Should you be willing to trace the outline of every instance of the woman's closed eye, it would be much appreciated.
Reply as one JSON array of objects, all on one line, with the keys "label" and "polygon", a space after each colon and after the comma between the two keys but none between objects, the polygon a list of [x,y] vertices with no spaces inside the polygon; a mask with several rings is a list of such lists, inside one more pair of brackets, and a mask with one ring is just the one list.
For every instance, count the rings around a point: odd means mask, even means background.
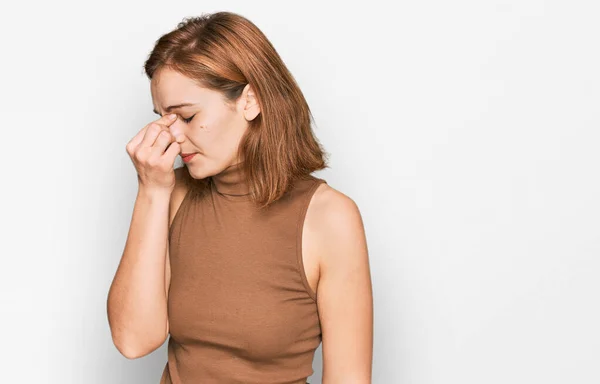
[{"label": "woman's closed eye", "polygon": [[195,114],[190,117],[188,118],[187,119],[182,117],[182,119],[186,124],[192,122],[190,121],[194,118]]}]

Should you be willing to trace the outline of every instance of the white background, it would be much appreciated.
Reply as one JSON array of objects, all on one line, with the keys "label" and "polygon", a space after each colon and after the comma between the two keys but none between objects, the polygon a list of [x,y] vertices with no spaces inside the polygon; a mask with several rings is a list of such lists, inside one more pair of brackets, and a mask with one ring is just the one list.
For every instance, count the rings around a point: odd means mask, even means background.
[{"label": "white background", "polygon": [[[597,110],[600,104],[600,9],[596,1],[523,1],[402,1],[335,2],[185,1],[27,2],[1,6],[2,197],[2,254],[0,271],[2,344],[0,362],[2,383],[157,383],[166,361],[166,346],[139,360],[126,360],[112,345],[105,309],[108,290],[123,250],[137,188],[136,173],[124,149],[127,142],[142,126],[155,119],[143,64],[156,39],[186,17],[225,9],[247,16],[265,32],[301,86],[316,119],[315,133],[331,156],[331,168],[316,174],[356,201],[365,221],[373,280],[375,315],[373,382],[377,384],[461,384],[600,383],[600,200],[600,118]],[[322,358],[318,348],[310,383],[320,383]]]}]

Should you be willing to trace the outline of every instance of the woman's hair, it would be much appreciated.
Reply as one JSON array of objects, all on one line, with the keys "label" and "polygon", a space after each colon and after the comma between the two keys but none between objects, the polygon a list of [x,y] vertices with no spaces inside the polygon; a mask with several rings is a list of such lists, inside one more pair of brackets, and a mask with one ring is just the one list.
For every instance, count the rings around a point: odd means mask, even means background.
[{"label": "woman's hair", "polygon": [[[227,103],[232,105],[248,83],[254,89],[261,111],[255,119],[249,122],[249,127],[240,144],[238,154],[243,161],[242,165],[254,202],[264,207],[279,199],[291,186],[296,179],[303,178],[315,171],[328,168],[327,159],[328,155],[314,135],[311,125],[314,119],[300,88],[271,43],[256,25],[241,15],[229,12],[218,12],[184,19],[174,30],[159,38],[144,65],[145,74],[151,79],[158,69],[168,68],[196,81],[200,86],[221,92]],[[208,179],[193,179],[186,170],[184,174],[193,195],[198,195],[206,188]]]}]

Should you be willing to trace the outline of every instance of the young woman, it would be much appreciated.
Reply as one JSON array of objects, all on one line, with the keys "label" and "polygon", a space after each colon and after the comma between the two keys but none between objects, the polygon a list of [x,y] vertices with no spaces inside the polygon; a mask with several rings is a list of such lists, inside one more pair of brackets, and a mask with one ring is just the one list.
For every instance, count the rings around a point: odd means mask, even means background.
[{"label": "young woman", "polygon": [[[266,36],[246,18],[226,11],[183,20],[175,30],[159,38],[144,67],[150,82],[154,111],[162,117],[146,126],[126,146],[138,174],[139,187],[126,246],[108,296],[108,316],[114,344],[127,359],[144,356],[161,346],[168,336],[168,359],[159,383],[253,383],[304,384],[312,373],[314,350],[323,342],[323,384],[371,383],[373,324],[372,291],[366,240],[360,212],[353,200],[310,173],[327,167],[324,153],[311,128],[312,114],[297,84]],[[176,155],[181,155],[185,166],[173,170]]]}]

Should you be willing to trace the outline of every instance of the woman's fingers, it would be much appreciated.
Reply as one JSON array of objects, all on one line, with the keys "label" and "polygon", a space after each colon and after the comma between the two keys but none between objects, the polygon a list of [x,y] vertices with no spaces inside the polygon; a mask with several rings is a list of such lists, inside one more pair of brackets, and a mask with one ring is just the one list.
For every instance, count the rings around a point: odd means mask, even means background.
[{"label": "woman's fingers", "polygon": [[[152,124],[160,124],[169,127],[172,123],[176,121],[177,114],[170,115],[165,115],[155,121],[148,124],[141,130],[136,135],[130,142],[130,145],[134,148],[141,144],[145,136],[147,131]],[[173,116],[172,118],[168,116]]]},{"label": "woman's fingers", "polygon": [[180,152],[180,147],[178,143],[173,142],[173,138],[170,132],[170,127],[176,120],[176,114],[175,117],[164,116],[149,124],[140,130],[132,140],[127,144],[126,149],[136,169],[138,176],[138,180],[141,184],[149,187],[162,189],[167,188],[172,191],[175,184],[175,176],[173,168],[175,159]]},{"label": "woman's fingers", "polygon": [[151,123],[146,130],[146,132],[140,144],[140,147],[147,148],[152,147],[162,129],[162,127],[157,123]]},{"label": "woman's fingers", "polygon": [[180,154],[181,150],[179,143],[175,142],[173,142],[167,149],[164,153],[163,156],[167,157],[168,160],[169,158],[169,163],[173,166],[176,156]]},{"label": "woman's fingers", "polygon": [[162,155],[165,151],[166,150],[168,145],[172,142],[172,137],[168,129],[163,129],[158,135],[155,142],[153,146],[152,146],[154,151],[159,155]]}]

